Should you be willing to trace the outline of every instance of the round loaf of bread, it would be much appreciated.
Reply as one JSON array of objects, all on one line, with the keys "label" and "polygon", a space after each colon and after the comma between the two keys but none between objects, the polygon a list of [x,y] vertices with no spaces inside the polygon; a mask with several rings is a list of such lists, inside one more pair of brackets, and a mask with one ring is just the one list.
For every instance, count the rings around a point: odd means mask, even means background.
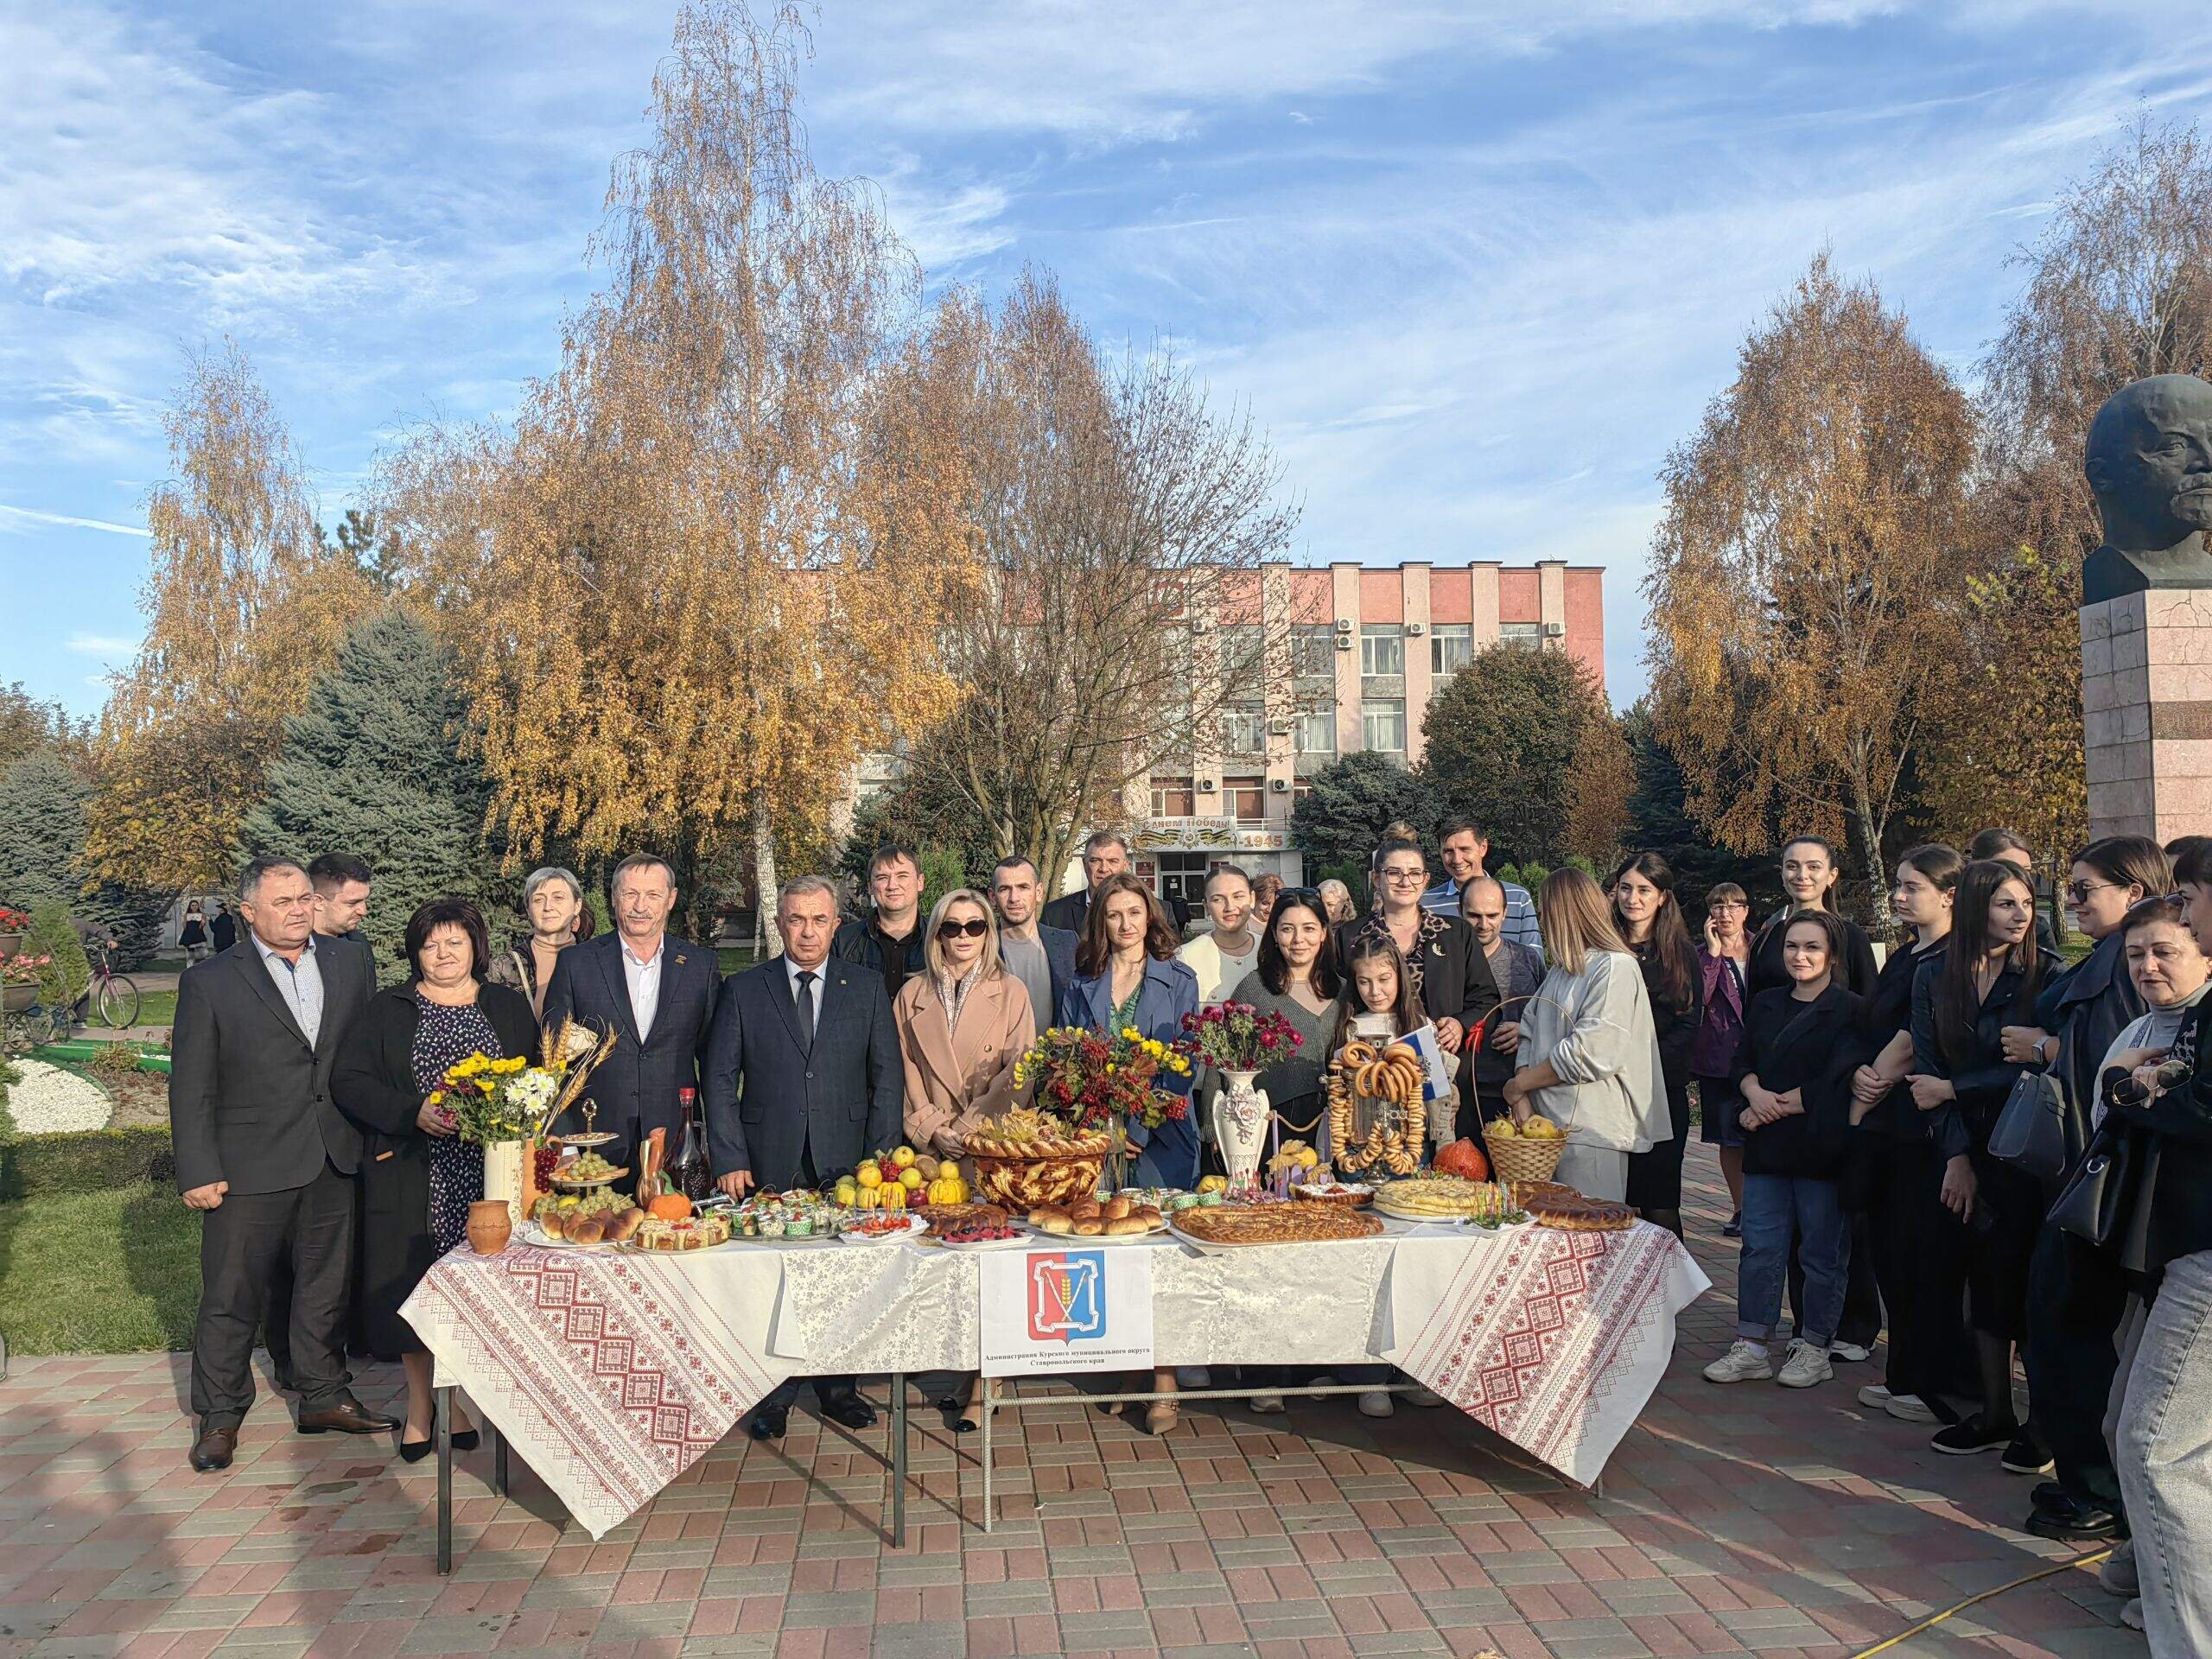
[{"label": "round loaf of bread", "polygon": [[1123,1219],[1130,1214],[1133,1207],[1130,1199],[1124,1196],[1117,1196],[1103,1203],[1101,1212],[1103,1218],[1110,1221]]},{"label": "round loaf of bread", "polygon": [[1093,1217],[1073,1220],[1071,1226],[1074,1235],[1081,1236],[1098,1236],[1104,1232],[1109,1224],[1102,1220]]},{"label": "round loaf of bread", "polygon": [[1068,1206],[1068,1211],[1071,1217],[1077,1220],[1089,1220],[1101,1218],[1103,1208],[1096,1198],[1085,1198],[1077,1200]]}]

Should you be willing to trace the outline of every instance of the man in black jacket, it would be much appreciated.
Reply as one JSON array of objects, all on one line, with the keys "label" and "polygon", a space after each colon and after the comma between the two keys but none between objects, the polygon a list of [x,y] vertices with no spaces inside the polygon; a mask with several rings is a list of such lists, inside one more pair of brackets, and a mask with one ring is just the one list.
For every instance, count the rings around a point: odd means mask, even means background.
[{"label": "man in black jacket", "polygon": [[613,1028],[620,1040],[592,1077],[588,1096],[596,1104],[595,1127],[622,1137],[604,1147],[602,1156],[622,1167],[655,1128],[667,1128],[671,1157],[682,1140],[681,1090],[696,1088],[720,977],[713,950],[665,934],[677,894],[671,866],[653,855],[635,855],[619,863],[609,882],[614,929],[561,951],[545,994],[542,1017],[550,1029],[571,1016],[601,1032]]},{"label": "man in black jacket", "polygon": [[396,1427],[396,1420],[366,1411],[352,1395],[342,1346],[350,1306],[359,1132],[338,1112],[328,1094],[331,1064],[346,1031],[372,991],[360,952],[318,949],[311,933],[312,887],[303,869],[288,859],[263,858],[248,865],[240,880],[240,912],[251,931],[229,950],[190,968],[181,980],[173,1035],[169,1104],[179,1188],[188,1206],[203,1212],[200,1299],[194,1336],[191,1398],[200,1425],[189,1462],[200,1471],[227,1467],[254,1392],[250,1356],[277,1262],[288,1262],[295,1286],[289,1322],[301,1432],[380,1433]]},{"label": "man in black jacket", "polygon": [[[714,1023],[706,1073],[706,1111],[713,1166],[723,1192],[741,1199],[749,1190],[814,1186],[897,1142],[903,1117],[904,1069],[888,998],[877,973],[830,955],[837,918],[834,888],[825,878],[807,875],[788,884],[779,896],[776,919],[785,952],[724,982]],[[869,1426],[875,1415],[849,1376],[822,1376],[813,1381],[824,1415],[854,1428]],[[781,1436],[798,1379],[791,1378],[761,1401],[747,1423],[753,1438],[763,1440]]]},{"label": "man in black jacket", "polygon": [[881,973],[887,997],[895,999],[907,977],[923,968],[922,900],[925,884],[915,853],[904,847],[889,843],[875,850],[869,861],[868,885],[872,910],[867,916],[849,918],[839,926],[830,949],[834,957]]},{"label": "man in black jacket", "polygon": [[1084,889],[1054,899],[1043,908],[1042,921],[1046,925],[1068,931],[1080,938],[1087,919],[1091,895],[1109,877],[1129,870],[1130,849],[1127,836],[1110,829],[1095,831],[1084,842],[1083,860],[1087,883]]}]

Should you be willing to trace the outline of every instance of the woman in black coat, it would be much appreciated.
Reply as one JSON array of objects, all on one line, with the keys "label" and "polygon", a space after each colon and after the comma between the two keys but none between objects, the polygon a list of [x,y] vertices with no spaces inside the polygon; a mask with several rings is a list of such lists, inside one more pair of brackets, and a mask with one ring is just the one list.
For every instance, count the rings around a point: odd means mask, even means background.
[{"label": "woman in black coat", "polygon": [[[1833,844],[1818,836],[1796,836],[1783,845],[1779,872],[1788,902],[1767,921],[1754,941],[1746,971],[1746,1001],[1765,990],[1790,984],[1782,960],[1785,922],[1807,910],[1823,910],[1840,916],[1835,893],[1841,876],[1837,852]],[[1863,998],[1872,993],[1878,970],[1870,939],[1857,924],[1843,919],[1846,950],[1835,974],[1835,983]]]},{"label": "woman in black coat", "polygon": [[1625,1200],[1644,1218],[1681,1236],[1681,1170],[1690,1125],[1689,1055],[1703,1020],[1703,976],[1681,915],[1672,868],[1661,855],[1649,852],[1630,856],[1615,871],[1611,887],[1612,906],[1623,936],[1642,967],[1659,1049],[1673,1134],[1669,1140],[1630,1155]]},{"label": "woman in black coat", "polygon": [[[482,1151],[457,1140],[451,1116],[427,1099],[447,1069],[479,1052],[492,1058],[534,1056],[539,1036],[528,1000],[516,991],[483,981],[489,954],[484,919],[473,904],[449,898],[423,906],[409,921],[404,946],[415,976],[408,983],[378,993],[347,1033],[334,1065],[331,1085],[334,1102],[363,1132],[360,1305],[364,1335],[372,1353],[400,1356],[408,1378],[408,1406],[400,1452],[409,1462],[425,1455],[433,1442],[430,1356],[398,1311],[431,1264],[464,1239],[468,1204],[483,1195]],[[456,1406],[455,1445],[474,1446],[475,1430],[461,1428]]]},{"label": "woman in black coat", "polygon": [[[1420,900],[1427,883],[1425,856],[1414,841],[1393,839],[1384,841],[1376,854],[1377,908],[1366,918],[1338,926],[1336,935],[1338,961],[1348,961],[1354,947],[1365,938],[1389,938],[1402,957],[1413,991],[1436,1028],[1440,1046],[1456,1055],[1484,1020],[1500,1005],[1500,994],[1488,959],[1469,925],[1457,917],[1423,908]],[[1472,1065],[1462,1065],[1458,1074],[1463,1105],[1472,1105]]]}]

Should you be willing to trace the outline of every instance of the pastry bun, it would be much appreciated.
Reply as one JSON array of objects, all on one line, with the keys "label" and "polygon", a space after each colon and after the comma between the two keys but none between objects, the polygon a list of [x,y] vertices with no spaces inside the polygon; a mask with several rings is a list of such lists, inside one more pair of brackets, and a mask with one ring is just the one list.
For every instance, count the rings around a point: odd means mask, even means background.
[{"label": "pastry bun", "polygon": [[626,1242],[632,1236],[645,1218],[645,1211],[633,1205],[614,1216],[606,1225],[604,1237],[617,1243]]},{"label": "pastry bun", "polygon": [[1152,1230],[1152,1224],[1133,1216],[1108,1220],[1104,1224],[1106,1234],[1112,1236],[1141,1236]]},{"label": "pastry bun", "polygon": [[589,1217],[570,1224],[567,1236],[569,1241],[580,1245],[591,1245],[600,1243],[606,1236],[605,1224],[597,1217]]},{"label": "pastry bun", "polygon": [[1103,1203],[1102,1209],[1102,1218],[1110,1221],[1121,1220],[1128,1217],[1132,1211],[1132,1201],[1125,1196],[1117,1196]]},{"label": "pastry bun", "polygon": [[1104,1233],[1109,1224],[1094,1217],[1079,1219],[1072,1221],[1071,1227],[1074,1235],[1081,1236],[1097,1236]]}]

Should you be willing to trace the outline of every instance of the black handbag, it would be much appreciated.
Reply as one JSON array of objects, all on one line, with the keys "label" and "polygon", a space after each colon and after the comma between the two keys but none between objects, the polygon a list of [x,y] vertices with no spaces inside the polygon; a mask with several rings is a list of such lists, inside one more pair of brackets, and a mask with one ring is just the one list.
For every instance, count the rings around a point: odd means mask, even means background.
[{"label": "black handbag", "polygon": [[2068,1153],[2064,1122],[2065,1100],[2059,1081],[2049,1072],[2024,1072],[2016,1081],[1989,1135],[1988,1152],[1991,1158],[2011,1164],[2045,1183],[2055,1182],[2065,1170]]},{"label": "black handbag", "polygon": [[2116,1245],[2124,1232],[2135,1195],[2136,1141],[2109,1117],[2093,1137],[2075,1171],[2049,1211],[2048,1221],[2070,1234],[2098,1246]]}]

